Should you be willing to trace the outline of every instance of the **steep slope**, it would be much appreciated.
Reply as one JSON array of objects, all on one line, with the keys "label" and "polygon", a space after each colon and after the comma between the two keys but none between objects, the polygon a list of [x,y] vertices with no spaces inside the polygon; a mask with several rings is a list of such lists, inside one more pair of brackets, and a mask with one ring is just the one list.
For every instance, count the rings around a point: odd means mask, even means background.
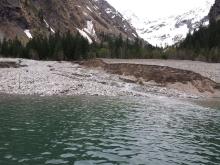
[{"label": "steep slope", "polygon": [[161,46],[172,45],[184,39],[189,31],[192,32],[197,29],[201,25],[207,25],[209,24],[208,17],[208,13],[213,3],[213,0],[208,0],[203,4],[198,4],[198,7],[190,10],[183,13],[179,13],[178,15],[174,15],[167,17],[153,20],[144,15],[142,17],[134,15],[136,14],[129,11],[122,12],[126,18],[136,29],[140,37],[144,38],[147,41],[151,44],[156,46]]},{"label": "steep slope", "polygon": [[122,15],[113,8],[109,3],[104,0],[49,0],[45,1],[39,0],[0,0],[0,38],[13,38],[17,36],[22,39],[25,40],[39,34],[47,35],[53,33],[57,31],[64,32],[69,31],[74,33],[78,32],[89,40],[89,43],[99,39],[99,35],[104,32],[105,33],[113,35],[117,35],[122,34],[122,37],[134,39],[137,35],[135,29],[124,19]]},{"label": "steep slope", "polygon": [[209,13],[209,18],[211,23],[212,22],[219,21],[220,19],[220,0],[215,0],[215,2],[211,9]]},{"label": "steep slope", "polygon": [[4,37],[11,37],[16,35],[20,36],[25,32],[20,30],[21,29],[25,29],[29,28],[29,24],[23,13],[21,5],[17,0],[1,0],[0,3],[0,39],[2,39]]},{"label": "steep slope", "polygon": [[209,13],[209,20],[210,24],[206,27],[201,27],[196,31],[193,34],[187,35],[186,39],[185,39],[178,45],[179,55],[184,54],[185,54],[192,59],[218,63],[220,62],[220,53],[219,55],[220,49],[220,44],[219,46],[220,40],[220,0],[216,0]]}]

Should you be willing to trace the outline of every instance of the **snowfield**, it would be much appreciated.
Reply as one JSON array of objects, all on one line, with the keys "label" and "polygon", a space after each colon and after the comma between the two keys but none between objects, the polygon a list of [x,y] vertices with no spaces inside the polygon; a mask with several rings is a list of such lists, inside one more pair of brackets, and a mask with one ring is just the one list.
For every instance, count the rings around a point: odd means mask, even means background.
[{"label": "snowfield", "polygon": [[[197,99],[198,95],[190,93],[186,93],[178,91],[177,90],[159,86],[157,84],[150,82],[143,85],[138,84],[125,81],[128,78],[108,73],[101,69],[92,69],[70,62],[42,61],[36,61],[32,60],[0,58],[0,63],[11,61],[12,62],[20,63],[23,67],[15,68],[0,68],[0,93],[14,94],[29,95],[39,95],[43,96],[60,95],[86,95],[109,96],[144,96],[149,97],[160,96],[176,97],[187,98],[192,97]],[[132,79],[131,77],[128,79]]]},{"label": "snowfield", "polygon": [[139,36],[147,41],[151,44],[155,46],[159,46],[164,47],[168,46],[173,45],[181,41],[186,37],[189,32],[193,33],[194,30],[198,30],[199,26],[201,25],[205,26],[209,25],[209,22],[207,16],[211,7],[214,3],[214,0],[204,0],[195,8],[188,7],[190,8],[184,12],[180,12],[175,15],[165,16],[166,17],[152,18],[148,18],[148,16],[143,14],[144,15],[140,15],[136,13],[131,10],[126,10],[122,11],[123,14],[126,19],[135,27],[137,32]]}]

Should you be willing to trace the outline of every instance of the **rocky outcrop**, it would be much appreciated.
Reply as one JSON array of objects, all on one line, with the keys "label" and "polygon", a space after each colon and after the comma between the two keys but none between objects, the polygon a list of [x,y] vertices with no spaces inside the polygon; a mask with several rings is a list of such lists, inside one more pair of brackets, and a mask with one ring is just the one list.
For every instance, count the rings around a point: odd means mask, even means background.
[{"label": "rocky outcrop", "polygon": [[8,38],[15,37],[15,36],[20,34],[20,33],[24,34],[23,33],[22,29],[27,29],[29,28],[29,24],[22,10],[21,4],[20,4],[19,0],[1,0],[0,3],[0,39],[5,38],[3,37]]},{"label": "rocky outcrop", "polygon": [[220,0],[215,0],[215,2],[211,9],[209,13],[209,18],[210,22],[212,22],[219,21],[220,19]]},{"label": "rocky outcrop", "polygon": [[107,1],[103,0],[48,0],[44,1],[40,0],[0,0],[0,37],[12,38],[16,36],[20,38],[28,38],[24,32],[24,30],[28,29],[32,35],[36,35],[40,34],[47,35],[56,31],[64,32],[69,31],[73,33],[79,32],[89,36],[93,40],[98,40],[100,35],[103,33],[114,35],[122,34],[122,37],[134,39],[137,35],[135,29],[124,19],[122,15],[113,8]]}]

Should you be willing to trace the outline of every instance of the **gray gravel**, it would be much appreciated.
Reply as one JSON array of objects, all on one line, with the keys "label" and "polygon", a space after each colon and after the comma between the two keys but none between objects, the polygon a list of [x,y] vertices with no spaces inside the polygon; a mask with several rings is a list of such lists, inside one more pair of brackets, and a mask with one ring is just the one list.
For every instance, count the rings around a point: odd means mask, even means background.
[{"label": "gray gravel", "polygon": [[0,93],[14,94],[31,95],[40,95],[44,96],[59,95],[87,95],[110,96],[142,96],[151,97],[158,96],[186,98],[196,98],[201,95],[196,94],[198,93],[181,91],[171,88],[157,86],[156,84],[150,82],[145,84],[145,86],[133,83],[128,83],[122,80],[121,76],[107,73],[101,69],[91,69],[73,63],[67,62],[45,61],[39,61],[20,59],[0,58],[0,62],[14,62],[18,63],[20,62],[23,67],[17,68],[0,68]]}]

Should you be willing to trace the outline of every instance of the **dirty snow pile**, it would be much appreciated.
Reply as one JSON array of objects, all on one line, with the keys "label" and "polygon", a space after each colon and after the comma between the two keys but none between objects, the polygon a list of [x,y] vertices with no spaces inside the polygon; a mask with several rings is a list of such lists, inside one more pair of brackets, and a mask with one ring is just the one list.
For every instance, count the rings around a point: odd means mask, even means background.
[{"label": "dirty snow pile", "polygon": [[24,29],[24,32],[29,39],[32,39],[33,38],[31,32],[30,34],[30,30],[26,29],[25,31]]},{"label": "dirty snow pile", "polygon": [[87,39],[90,44],[92,44],[93,43],[92,39],[88,36],[88,34],[82,30],[81,30],[77,28],[77,29],[81,36],[82,36],[86,39]]},{"label": "dirty snow pile", "polygon": [[93,23],[92,21],[87,21],[87,27],[83,29],[84,31],[91,35],[91,36],[96,37],[96,34]]},{"label": "dirty snow pile", "polygon": [[133,83],[126,82],[120,76],[107,73],[101,69],[90,69],[71,62],[42,61],[27,60],[21,59],[7,59],[1,58],[0,62],[15,62],[20,63],[21,67],[17,68],[0,68],[0,93],[14,94],[31,95],[51,96],[52,95],[83,95],[112,96],[145,96],[149,97],[158,96],[183,97],[197,97],[174,90],[149,84],[146,84],[145,86]]},{"label": "dirty snow pile", "polygon": [[94,43],[93,42],[93,40],[89,37],[92,36],[96,41],[97,39],[97,38],[93,23],[92,21],[87,21],[87,23],[86,27],[81,30],[82,29],[77,28],[78,32],[86,39],[87,39],[90,44]]}]

